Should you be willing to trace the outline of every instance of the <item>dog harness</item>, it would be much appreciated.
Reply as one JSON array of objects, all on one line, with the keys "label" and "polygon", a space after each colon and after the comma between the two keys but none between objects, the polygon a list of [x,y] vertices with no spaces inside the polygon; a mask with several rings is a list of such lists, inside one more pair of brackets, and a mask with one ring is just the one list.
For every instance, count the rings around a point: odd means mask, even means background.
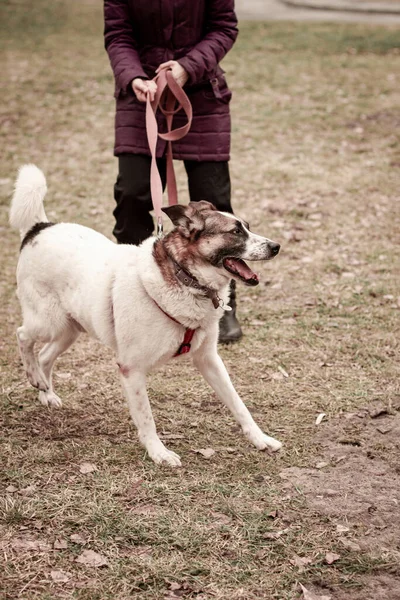
[{"label": "dog harness", "polygon": [[[174,355],[176,357],[190,352],[192,340],[197,329],[186,328],[183,341]],[[159,309],[169,318],[176,323],[184,327],[181,323],[174,318],[161,308],[157,302],[153,299],[154,302]]]}]

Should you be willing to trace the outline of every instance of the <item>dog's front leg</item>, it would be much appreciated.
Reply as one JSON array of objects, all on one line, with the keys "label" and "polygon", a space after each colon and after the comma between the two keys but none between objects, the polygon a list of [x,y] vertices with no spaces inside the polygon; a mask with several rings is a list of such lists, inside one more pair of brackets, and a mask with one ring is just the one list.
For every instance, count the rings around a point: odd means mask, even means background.
[{"label": "dog's front leg", "polygon": [[161,441],[158,436],[147,393],[146,388],[146,375],[140,372],[129,372],[128,374],[124,368],[120,368],[122,384],[128,401],[130,413],[133,420],[138,431],[139,439],[146,449],[151,459],[157,464],[166,463],[172,466],[181,466],[180,457],[175,453],[167,449]]},{"label": "dog's front leg", "polygon": [[282,446],[281,442],[263,433],[255,422],[247,408],[237,393],[230,379],[229,375],[223,362],[216,350],[208,345],[207,350],[200,348],[193,357],[194,365],[197,367],[205,379],[214,390],[218,396],[231,412],[235,419],[241,426],[244,434],[250,442],[260,450],[264,450],[268,447],[273,451],[279,450]]}]

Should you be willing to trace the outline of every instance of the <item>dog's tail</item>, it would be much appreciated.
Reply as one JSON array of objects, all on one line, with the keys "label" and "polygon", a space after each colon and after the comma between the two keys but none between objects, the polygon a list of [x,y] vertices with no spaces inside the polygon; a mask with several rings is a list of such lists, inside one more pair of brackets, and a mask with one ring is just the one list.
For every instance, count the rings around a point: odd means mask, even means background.
[{"label": "dog's tail", "polygon": [[46,179],[43,173],[39,168],[32,164],[21,166],[15,185],[14,192],[11,203],[9,220],[12,227],[20,230],[21,239],[36,223],[45,222],[49,222],[44,209],[43,200],[47,191]]}]

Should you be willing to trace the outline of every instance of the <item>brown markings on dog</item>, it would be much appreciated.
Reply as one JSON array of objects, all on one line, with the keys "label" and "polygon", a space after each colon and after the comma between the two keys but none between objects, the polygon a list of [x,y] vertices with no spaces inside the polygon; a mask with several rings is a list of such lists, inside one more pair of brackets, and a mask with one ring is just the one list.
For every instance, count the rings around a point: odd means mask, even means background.
[{"label": "brown markings on dog", "polygon": [[[158,267],[166,283],[171,286],[179,286],[178,281],[175,275],[175,269],[173,265],[169,259],[169,253],[166,248],[165,241],[171,234],[167,234],[166,238],[157,240],[154,244],[153,249],[153,256]],[[178,233],[177,237],[179,242],[180,235]],[[172,254],[173,258],[175,256]]]},{"label": "brown markings on dog", "polygon": [[[177,263],[189,272],[194,265],[209,264],[220,266],[223,258],[227,256],[239,256],[243,250],[248,235],[243,228],[241,220],[218,212],[212,204],[206,201],[190,202],[187,206],[175,205],[163,209],[176,227],[161,240],[157,241],[154,246],[153,255],[166,282],[172,285],[177,285],[174,268],[167,257],[172,257]],[[242,228],[243,234],[239,235],[233,233],[238,226]]]}]

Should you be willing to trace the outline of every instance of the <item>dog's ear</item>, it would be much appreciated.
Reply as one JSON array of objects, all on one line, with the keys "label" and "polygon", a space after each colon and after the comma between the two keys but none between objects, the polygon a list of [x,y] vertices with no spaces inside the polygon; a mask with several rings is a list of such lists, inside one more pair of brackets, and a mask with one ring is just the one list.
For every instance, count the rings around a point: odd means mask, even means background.
[{"label": "dog's ear", "polygon": [[197,236],[204,228],[205,223],[203,218],[200,213],[196,208],[197,203],[191,203],[187,206],[178,204],[162,208],[162,211],[169,217],[173,224],[183,236],[188,238]]},{"label": "dog's ear", "polygon": [[161,209],[170,219],[174,226],[185,225],[187,224],[188,218],[185,214],[187,207],[183,205],[179,204],[168,206]]},{"label": "dog's ear", "polygon": [[217,210],[215,206],[211,203],[207,201],[203,200],[199,200],[201,201],[193,202],[189,202],[189,206],[193,206],[199,212],[211,211],[215,211]]}]

